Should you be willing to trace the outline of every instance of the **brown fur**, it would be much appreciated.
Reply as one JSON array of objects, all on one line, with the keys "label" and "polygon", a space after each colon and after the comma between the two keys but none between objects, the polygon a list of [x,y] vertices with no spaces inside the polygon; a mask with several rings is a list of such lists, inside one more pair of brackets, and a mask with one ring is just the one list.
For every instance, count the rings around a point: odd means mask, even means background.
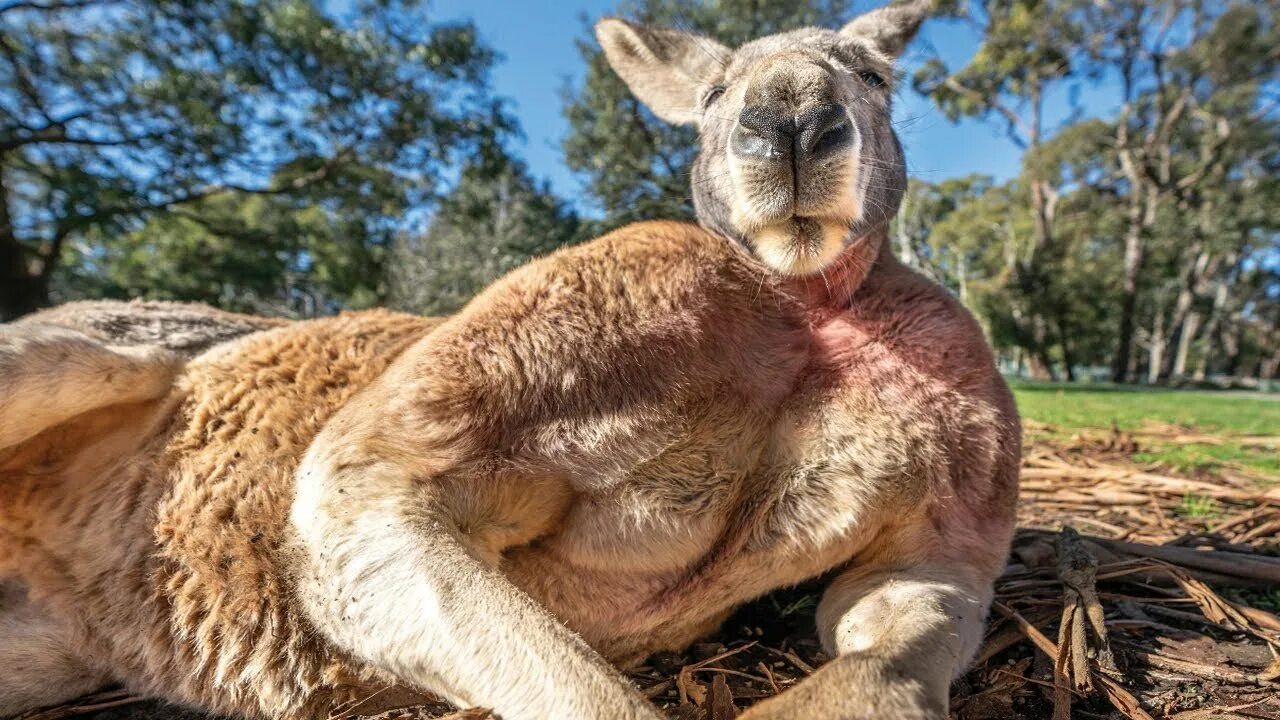
[{"label": "brown fur", "polygon": [[[1011,534],[1020,439],[1014,404],[973,319],[945,291],[901,266],[888,251],[883,227],[899,199],[889,185],[874,186],[884,202],[867,214],[867,193],[827,186],[859,206],[838,222],[838,252],[780,264],[760,243],[798,239],[736,237],[713,207],[722,199],[768,205],[769,182],[740,179],[699,205],[705,229],[674,223],[642,223],[529,264],[494,284],[454,317],[442,321],[376,312],[284,325],[214,346],[180,368],[36,322],[0,334],[0,356],[20,371],[0,389],[0,409],[33,398],[29,377],[64,378],[93,402],[70,402],[33,423],[10,420],[12,444],[0,448],[0,642],[38,660],[0,677],[0,714],[55,701],[102,679],[201,708],[253,717],[314,718],[397,685],[496,710],[507,720],[655,720],[659,715],[614,667],[694,641],[742,603],[774,588],[835,571],[818,612],[819,634],[834,659],[797,687],[748,710],[743,720],[945,717],[948,682],[971,658]],[[898,6],[855,21],[859,35],[804,30],[746,45],[741,86],[794,87],[835,44],[857,46],[881,59],[899,50],[920,18],[919,6]],[[608,24],[601,30],[614,63],[665,73],[677,99],[691,94],[679,84],[707,67],[684,34]],[[863,141],[825,167],[841,177],[870,157],[891,181],[902,157],[887,125],[887,99],[868,117],[888,134],[859,125]],[[131,371],[169,392],[129,393],[69,354],[26,353],[42,337],[74,344],[115,375]],[[846,85],[814,81],[786,101],[803,104]],[[703,163],[727,149],[704,125]]]},{"label": "brown fur", "polygon": [[[294,324],[223,345],[189,363],[170,398],[90,413],[7,452],[0,463],[0,566],[58,621],[76,628],[74,647],[102,673],[137,690],[219,711],[256,716],[303,716],[337,700],[342,691],[396,675],[335,648],[312,626],[294,598],[300,570],[286,530],[295,468],[322,428],[342,429],[329,453],[382,458],[413,471],[412,486],[439,493],[451,519],[479,555],[609,658],[626,662],[692,641],[738,604],[769,589],[811,577],[856,558],[928,556],[991,578],[1003,562],[1018,448],[1013,407],[971,320],[944,292],[881,255],[878,266],[835,313],[813,303],[813,283],[767,276],[734,249],[690,226],[645,223],[535,263],[497,284],[458,316],[444,323],[377,312]],[[355,507],[376,498],[376,491],[355,487],[333,500]],[[520,486],[541,487],[532,503]]]},{"label": "brown fur", "polygon": [[[342,676],[308,635],[304,619],[287,607],[287,579],[278,562],[285,530],[293,467],[325,420],[354,393],[378,375],[406,345],[424,334],[437,321],[375,312],[307,323],[247,339],[201,357],[182,372],[170,397],[144,404],[120,405],[89,413],[0,456],[0,576],[16,576],[33,599],[67,624],[79,626],[73,647],[91,657],[97,673],[125,681],[136,690],[225,712],[269,713],[277,705],[302,706],[315,686],[340,684]],[[236,677],[248,670],[248,682]]]}]

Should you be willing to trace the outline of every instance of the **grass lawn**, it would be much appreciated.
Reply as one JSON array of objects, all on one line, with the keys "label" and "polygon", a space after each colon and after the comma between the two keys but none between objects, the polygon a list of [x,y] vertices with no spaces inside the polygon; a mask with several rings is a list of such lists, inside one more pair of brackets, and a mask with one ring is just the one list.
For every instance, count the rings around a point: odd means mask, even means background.
[{"label": "grass lawn", "polygon": [[1195,433],[1221,436],[1221,444],[1201,443],[1160,444],[1158,436],[1139,438],[1143,446],[1133,459],[1138,462],[1155,462],[1184,471],[1241,468],[1280,479],[1280,449],[1273,445],[1243,445],[1231,436],[1249,435],[1280,436],[1280,398],[1269,398],[1243,393],[1189,391],[1094,385],[1076,385],[1012,381],[1022,417],[1054,426],[1055,432],[1068,435],[1083,429],[1109,429],[1114,422],[1121,430],[1140,431],[1145,424],[1177,425]]}]

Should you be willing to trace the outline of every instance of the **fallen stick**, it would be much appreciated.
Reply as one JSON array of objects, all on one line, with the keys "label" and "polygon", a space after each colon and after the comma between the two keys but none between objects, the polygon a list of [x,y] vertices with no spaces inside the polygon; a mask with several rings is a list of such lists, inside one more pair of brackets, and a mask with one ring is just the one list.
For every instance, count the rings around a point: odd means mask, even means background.
[{"label": "fallen stick", "polygon": [[1086,540],[1100,545],[1109,550],[1160,560],[1176,565],[1204,570],[1228,576],[1265,581],[1274,584],[1280,584],[1280,561],[1263,557],[1223,551],[1211,550],[1205,551],[1179,547],[1148,545],[1094,536],[1084,536]]},{"label": "fallen stick", "polygon": [[1266,688],[1280,688],[1280,684],[1263,680],[1259,675],[1246,673],[1227,667],[1216,667],[1142,651],[1137,646],[1126,642],[1126,648],[1131,655],[1142,662],[1154,667],[1187,674],[1197,677],[1237,685],[1248,685]]},{"label": "fallen stick", "polygon": [[[1102,684],[1104,692],[1113,706],[1132,720],[1156,720],[1142,708],[1137,698],[1104,674],[1098,673],[1097,680]],[[1058,647],[1038,629],[1018,613],[1002,603],[994,602],[993,607],[996,611],[1013,621],[1041,651],[1045,653],[1052,661],[1058,658]]]}]

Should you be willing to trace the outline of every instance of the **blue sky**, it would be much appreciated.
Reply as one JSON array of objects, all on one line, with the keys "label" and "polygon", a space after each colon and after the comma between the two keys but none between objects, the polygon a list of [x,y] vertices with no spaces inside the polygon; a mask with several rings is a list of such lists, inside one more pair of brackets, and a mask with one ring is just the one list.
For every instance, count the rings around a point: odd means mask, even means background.
[{"label": "blue sky", "polygon": [[[433,0],[429,10],[433,20],[472,18],[484,42],[504,55],[493,74],[494,91],[509,99],[527,137],[517,147],[535,174],[549,179],[556,193],[576,203],[582,192],[580,182],[563,164],[560,142],[569,129],[561,113],[560,92],[566,82],[579,83],[584,67],[573,41],[587,34],[587,22],[608,14],[617,0],[557,0],[546,3],[529,3],[512,0]],[[1005,179],[1018,173],[1020,154],[998,126],[975,119],[952,124],[927,100],[904,86],[896,103],[895,120],[912,175],[933,181],[978,172]],[[978,36],[961,23],[936,20],[928,22],[902,61],[909,71],[935,49],[951,67],[960,67],[978,47]],[[1050,98],[1047,115],[1050,127],[1068,117],[1073,107],[1089,107],[1091,114],[1114,107],[1113,95],[1106,86],[1068,89]],[[883,4],[874,0],[864,0],[855,6],[859,12]]]}]

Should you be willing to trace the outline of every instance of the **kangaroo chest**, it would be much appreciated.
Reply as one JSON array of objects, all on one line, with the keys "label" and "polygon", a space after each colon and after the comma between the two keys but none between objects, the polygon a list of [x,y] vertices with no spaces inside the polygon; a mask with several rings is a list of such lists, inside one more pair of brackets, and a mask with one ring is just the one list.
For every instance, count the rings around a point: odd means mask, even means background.
[{"label": "kangaroo chest", "polygon": [[887,515],[924,492],[915,460],[929,431],[906,427],[916,421],[883,403],[876,385],[848,377],[862,354],[855,339],[839,346],[840,357],[824,354],[797,375],[794,392],[780,406],[752,411],[743,407],[707,414],[656,458],[636,465],[622,482],[581,495],[556,533],[507,553],[503,571],[602,652],[622,662],[662,649],[681,647],[714,627],[739,604],[778,587],[799,582],[845,563],[873,538]]}]

